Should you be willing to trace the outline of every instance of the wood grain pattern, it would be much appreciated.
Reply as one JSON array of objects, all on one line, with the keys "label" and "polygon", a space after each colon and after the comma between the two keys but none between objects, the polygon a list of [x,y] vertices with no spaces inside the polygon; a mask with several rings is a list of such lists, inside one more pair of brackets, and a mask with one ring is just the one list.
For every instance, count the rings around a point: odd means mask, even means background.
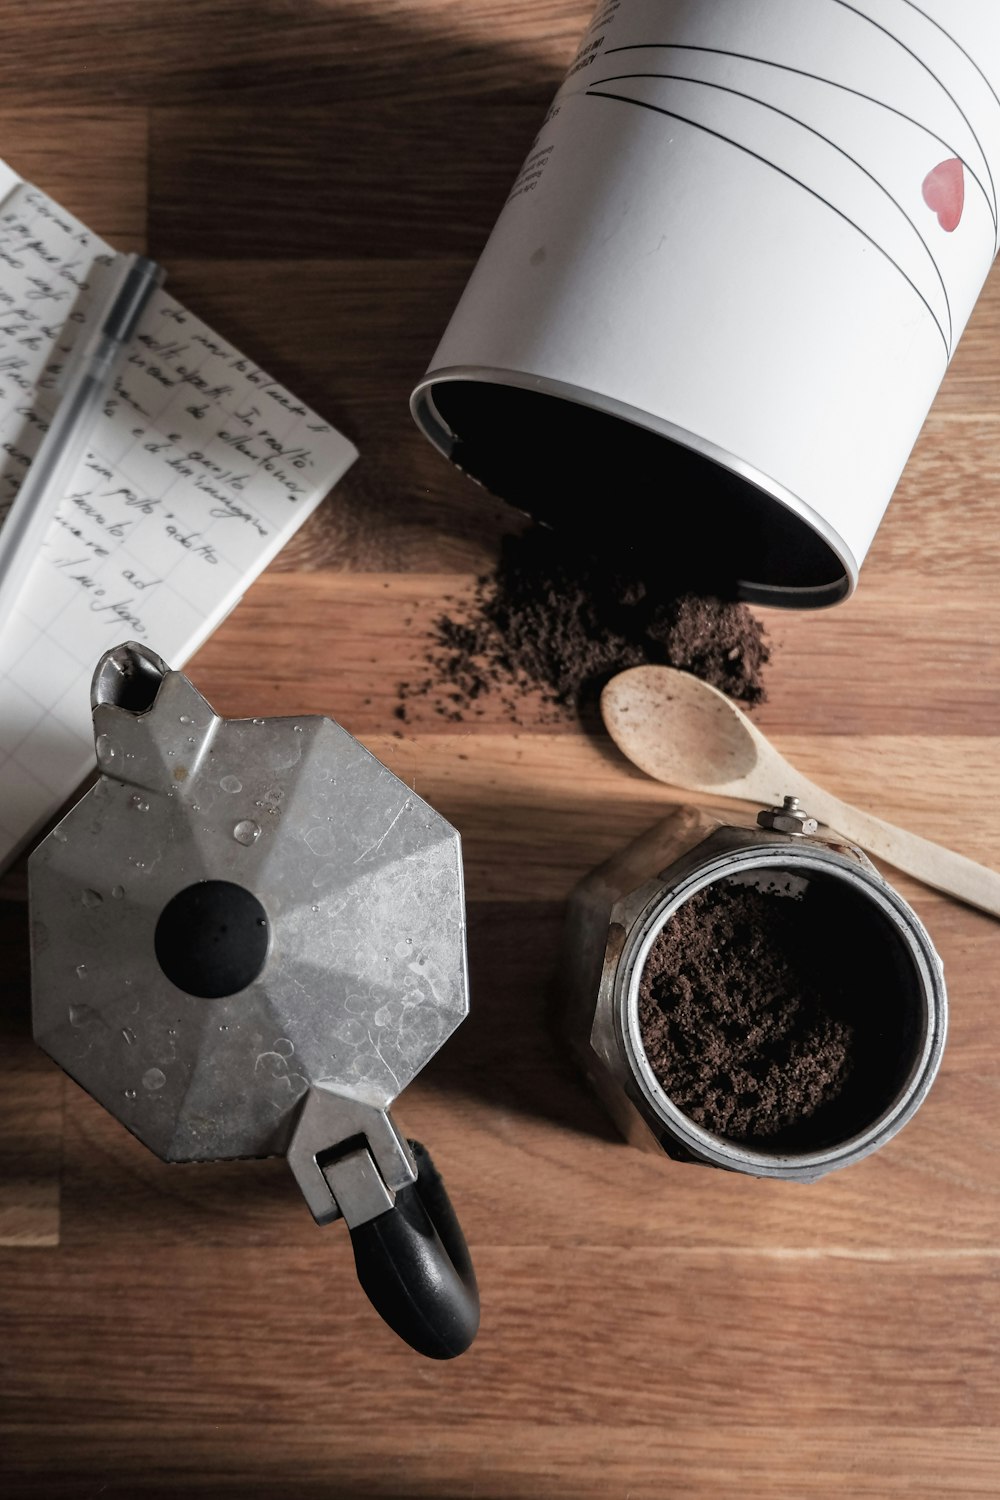
[{"label": "wood grain pattern", "polygon": [[28,1010],[27,910],[23,902],[0,902],[0,971],[4,1000],[0,1008],[0,1248],[33,1249],[56,1246],[59,1241],[64,1079],[32,1043]]},{"label": "wood grain pattern", "polygon": [[0,140],[16,139],[20,146],[15,167],[26,180],[34,182],[124,252],[144,250],[147,232],[147,205],[148,113],[144,108],[100,107],[95,103],[88,107],[53,107],[16,110],[6,106],[0,110]]},{"label": "wood grain pattern", "polygon": [[[3,155],[117,244],[163,257],[175,292],[352,436],[363,458],[190,665],[200,689],[225,714],[332,713],[462,829],[467,863],[474,1014],[399,1104],[400,1123],[433,1146],[466,1228],[483,1287],[483,1333],[453,1366],[419,1362],[375,1320],[358,1289],[343,1229],[316,1230],[282,1161],[165,1167],[51,1065],[30,1041],[24,866],[0,881],[0,1481],[5,1496],[225,1496],[688,1500],[995,1496],[1000,1490],[1000,1126],[996,990],[1000,925],[900,879],[946,961],[952,1021],[942,1072],[924,1109],[884,1151],[807,1189],[664,1163],[622,1145],[565,1054],[554,1012],[564,900],[575,879],[659,816],[672,795],[633,772],[591,726],[527,701],[515,726],[494,699],[457,725],[416,699],[404,724],[394,716],[399,681],[420,679],[433,617],[468,592],[516,517],[444,464],[413,428],[406,398],[426,364],[590,12],[590,0],[194,0],[179,8],[120,0],[49,0],[8,10],[0,23]],[[813,617],[764,612],[775,655],[758,724],[803,772],[845,797],[988,863],[1000,863],[1000,273],[991,276],[849,604]]]},{"label": "wood grain pattern", "polygon": [[[921,735],[932,712],[933,734],[995,737],[1000,696],[996,665],[1000,602],[992,588],[973,589],[951,577],[942,580],[873,566],[863,588],[845,608],[794,616],[774,610],[760,611],[772,640],[773,660],[767,672],[768,699],[754,719],[771,738],[803,732],[829,738],[839,735]],[[223,637],[215,636],[198,656],[206,695],[231,715],[253,714],[255,700],[266,704],[278,694],[291,711],[333,713],[358,735],[401,726],[393,719],[399,681],[420,681],[428,676],[425,655],[433,620],[446,609],[459,610],[473,583],[469,576],[305,571],[289,574],[273,568],[248,591],[240,608],[249,646],[244,659],[234,662]],[[487,694],[475,707],[482,712],[450,728],[437,713],[434,697],[410,700],[406,730],[418,734],[510,729],[497,696]],[[555,721],[545,704],[525,702],[517,732],[579,732],[572,716]],[[338,660],[335,679],[316,669],[333,655]]]}]

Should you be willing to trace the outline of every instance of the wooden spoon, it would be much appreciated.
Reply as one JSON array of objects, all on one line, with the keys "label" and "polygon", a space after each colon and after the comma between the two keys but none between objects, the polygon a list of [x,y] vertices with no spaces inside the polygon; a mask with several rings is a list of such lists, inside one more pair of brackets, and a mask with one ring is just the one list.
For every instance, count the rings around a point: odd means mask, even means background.
[{"label": "wooden spoon", "polygon": [[602,718],[609,734],[626,757],[653,778],[692,791],[719,794],[779,807],[785,795],[797,796],[808,813],[873,854],[927,884],[995,916],[1000,916],[1000,874],[960,855],[847,804],[805,778],[787,762],[741,710],[721,692],[688,673],[661,666],[642,666],[620,673],[605,686],[601,699]]}]

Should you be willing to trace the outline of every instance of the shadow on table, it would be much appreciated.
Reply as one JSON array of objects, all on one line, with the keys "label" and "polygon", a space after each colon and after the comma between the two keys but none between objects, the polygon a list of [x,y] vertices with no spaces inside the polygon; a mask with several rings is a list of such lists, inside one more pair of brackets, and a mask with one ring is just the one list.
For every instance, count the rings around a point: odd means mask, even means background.
[{"label": "shadow on table", "polygon": [[[39,1480],[36,1487],[8,1491],[12,1500],[35,1495],[41,1500],[79,1500],[83,1497],[99,1496],[101,1500],[237,1500],[311,1500],[440,1500],[443,1494],[451,1496],[463,1493],[452,1483],[443,1488],[432,1483],[410,1484],[400,1472],[377,1475],[353,1475],[344,1481],[294,1481],[285,1466],[262,1474],[258,1480],[227,1483],[217,1478],[194,1478],[182,1473],[175,1482],[161,1486],[102,1475],[96,1482],[93,1471],[61,1472],[57,1481]],[[470,1476],[468,1493],[478,1500],[508,1500],[530,1493],[515,1482],[505,1488],[484,1488],[478,1477]],[[342,1467],[338,1456],[334,1466]]]},{"label": "shadow on table", "polygon": [[450,6],[447,29],[433,6],[385,9],[355,0],[289,6],[276,0],[255,0],[241,15],[238,38],[220,51],[211,8],[191,7],[189,65],[169,85],[156,83],[150,120],[149,251],[168,265],[171,290],[355,441],[362,458],[291,546],[290,558],[324,566],[475,568],[483,550],[510,524],[504,507],[489,503],[420,436],[407,409],[410,391],[423,374],[533,140],[588,18],[584,0],[578,17],[553,17],[554,38],[537,32],[523,44],[491,35],[482,21]]},{"label": "shadow on table", "polygon": [[582,1079],[562,1034],[557,977],[564,910],[559,902],[472,902],[469,913],[470,1015],[434,1060],[428,1080],[432,1087],[461,1094],[483,1103],[603,1139],[620,1139]]}]

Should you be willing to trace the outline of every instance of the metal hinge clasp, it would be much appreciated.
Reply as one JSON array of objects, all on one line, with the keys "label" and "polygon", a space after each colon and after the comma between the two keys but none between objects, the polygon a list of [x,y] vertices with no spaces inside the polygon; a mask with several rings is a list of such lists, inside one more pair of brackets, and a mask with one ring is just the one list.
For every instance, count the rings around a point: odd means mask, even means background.
[{"label": "metal hinge clasp", "polygon": [[350,1230],[394,1208],[396,1193],[417,1181],[417,1167],[409,1146],[384,1108],[314,1085],[307,1097],[286,1157],[316,1222],[323,1225],[343,1216]]}]

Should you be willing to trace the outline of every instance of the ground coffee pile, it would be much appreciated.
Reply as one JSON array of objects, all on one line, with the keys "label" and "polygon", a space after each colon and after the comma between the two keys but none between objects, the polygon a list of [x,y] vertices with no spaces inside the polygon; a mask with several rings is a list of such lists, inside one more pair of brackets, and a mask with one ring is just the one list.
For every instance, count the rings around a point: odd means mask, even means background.
[{"label": "ground coffee pile", "polygon": [[511,717],[518,718],[518,692],[535,690],[550,704],[578,711],[595,702],[604,683],[617,671],[654,662],[690,671],[749,706],[763,700],[762,670],[768,658],[762,627],[744,604],[704,594],[686,592],[670,583],[665,563],[633,554],[601,558],[559,533],[537,524],[505,540],[496,569],[480,580],[470,605],[436,619],[428,660],[430,675],[421,682],[401,685],[398,717],[407,717],[406,700],[419,696],[436,700],[438,712],[457,721],[477,712],[477,702],[487,691],[499,692]]},{"label": "ground coffee pile", "polygon": [[678,1108],[703,1127],[742,1144],[768,1140],[804,1121],[839,1097],[851,1077],[856,1031],[851,1019],[855,1004],[849,973],[830,952],[830,917],[822,905],[750,886],[715,883],[694,894],[670,919],[652,947],[640,984],[639,1019],[644,1048],[656,1077]]}]

